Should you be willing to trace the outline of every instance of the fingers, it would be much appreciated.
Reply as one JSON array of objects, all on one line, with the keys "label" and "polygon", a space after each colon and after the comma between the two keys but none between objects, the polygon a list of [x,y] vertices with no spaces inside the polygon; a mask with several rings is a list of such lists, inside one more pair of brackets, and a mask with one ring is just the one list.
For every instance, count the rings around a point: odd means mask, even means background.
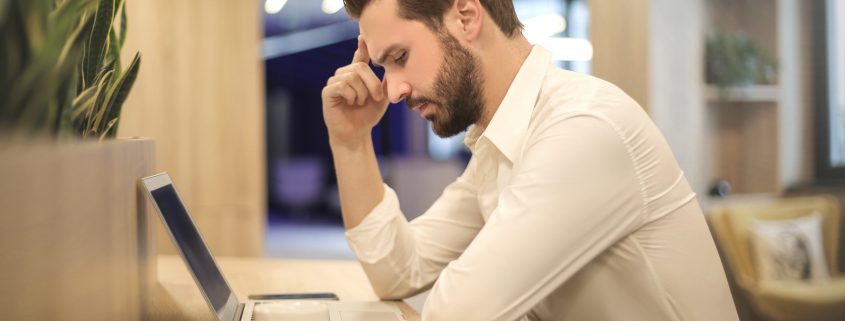
[{"label": "fingers", "polygon": [[340,81],[327,85],[323,90],[323,94],[325,99],[334,100],[340,99],[344,101],[347,105],[354,105],[356,101],[357,94],[353,88],[345,82]]},{"label": "fingers", "polygon": [[353,88],[356,94],[356,98],[355,103],[358,105],[363,105],[370,96],[370,94],[362,79],[356,74],[351,73],[344,75],[345,81],[349,86]]},{"label": "fingers", "polygon": [[[353,74],[360,78],[370,95],[377,101],[381,101],[384,97],[384,93],[382,83],[370,68],[368,64],[360,62],[348,65],[337,70],[335,77],[340,77],[345,74]],[[328,81],[331,82],[332,78]]]},{"label": "fingers", "polygon": [[372,97],[374,101],[382,101],[385,97],[385,85],[383,81],[379,80],[369,65],[369,54],[365,43],[360,35],[358,37],[358,48],[354,54],[352,63],[338,69],[333,77],[329,78],[326,86],[323,91],[324,97],[332,99],[342,99],[349,105],[364,105],[369,97]]},{"label": "fingers", "polygon": [[363,38],[360,34],[357,38],[358,44],[358,48],[354,54],[353,57],[352,63],[361,62],[365,63],[369,63],[370,58],[369,55],[367,46],[363,39]]}]

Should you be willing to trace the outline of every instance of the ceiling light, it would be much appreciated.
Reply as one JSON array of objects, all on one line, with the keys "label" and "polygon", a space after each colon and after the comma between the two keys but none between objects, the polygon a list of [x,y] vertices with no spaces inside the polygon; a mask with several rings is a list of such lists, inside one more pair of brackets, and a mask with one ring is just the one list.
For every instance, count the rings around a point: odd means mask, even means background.
[{"label": "ceiling light", "polygon": [[555,13],[549,13],[535,16],[525,20],[524,23],[525,29],[523,34],[530,41],[534,41],[554,35],[566,31],[567,23],[562,15]]},{"label": "ceiling light", "polygon": [[271,14],[275,14],[280,12],[283,8],[287,1],[288,0],[265,0],[265,4],[264,5],[266,13]]},{"label": "ceiling light", "polygon": [[337,12],[344,7],[344,5],[343,0],[323,0],[321,7],[322,11],[327,14],[333,14]]}]

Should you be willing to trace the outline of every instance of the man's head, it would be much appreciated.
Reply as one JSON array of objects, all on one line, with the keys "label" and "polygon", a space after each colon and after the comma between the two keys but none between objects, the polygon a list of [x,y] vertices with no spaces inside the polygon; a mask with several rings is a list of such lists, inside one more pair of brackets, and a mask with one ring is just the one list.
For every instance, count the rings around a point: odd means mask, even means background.
[{"label": "man's head", "polygon": [[491,33],[490,21],[496,24],[495,31],[503,38],[510,38],[521,33],[521,24],[517,21],[511,0],[345,0],[347,12],[359,21],[361,33],[373,63],[384,68],[388,97],[393,103],[406,99],[407,106],[419,110],[424,117],[432,122],[435,133],[443,137],[455,135],[478,121],[484,112],[484,89],[485,77],[481,59],[473,45],[478,46],[483,32]]}]

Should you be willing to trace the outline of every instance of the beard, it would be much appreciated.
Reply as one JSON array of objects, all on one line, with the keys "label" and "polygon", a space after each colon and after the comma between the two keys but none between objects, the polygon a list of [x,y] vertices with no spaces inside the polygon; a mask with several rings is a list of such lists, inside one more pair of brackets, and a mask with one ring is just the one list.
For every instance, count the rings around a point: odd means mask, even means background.
[{"label": "beard", "polygon": [[416,106],[427,102],[430,107],[438,106],[425,118],[432,123],[433,131],[439,136],[444,138],[453,136],[465,130],[480,119],[483,109],[484,101],[481,89],[483,80],[481,76],[478,58],[460,44],[448,31],[444,31],[439,37],[441,46],[444,52],[444,61],[435,80],[434,89],[435,93],[439,99],[421,96],[408,98],[406,102],[408,106]]}]

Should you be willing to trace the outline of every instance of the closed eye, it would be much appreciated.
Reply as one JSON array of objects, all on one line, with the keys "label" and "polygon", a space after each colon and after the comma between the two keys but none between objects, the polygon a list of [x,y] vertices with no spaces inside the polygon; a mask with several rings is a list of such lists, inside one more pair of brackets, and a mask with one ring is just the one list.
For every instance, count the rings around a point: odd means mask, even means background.
[{"label": "closed eye", "polygon": [[403,51],[401,55],[398,57],[394,58],[395,65],[396,64],[400,66],[403,66],[405,62],[407,59],[407,52],[405,51]]}]

